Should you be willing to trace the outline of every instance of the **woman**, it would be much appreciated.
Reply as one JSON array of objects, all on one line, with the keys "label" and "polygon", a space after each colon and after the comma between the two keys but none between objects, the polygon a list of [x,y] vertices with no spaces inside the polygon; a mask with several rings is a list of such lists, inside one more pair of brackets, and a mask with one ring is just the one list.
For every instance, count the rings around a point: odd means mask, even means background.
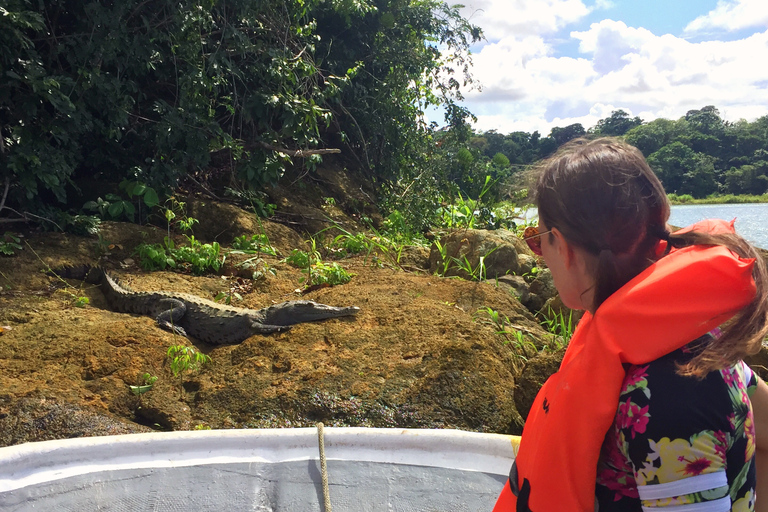
[{"label": "woman", "polygon": [[[494,511],[521,510],[545,511],[648,510],[667,507],[680,512],[754,510],[755,496],[768,482],[768,468],[763,469],[768,441],[768,387],[741,361],[744,356],[758,352],[768,331],[768,276],[764,262],[754,248],[733,232],[733,223],[709,220],[671,234],[666,224],[671,210],[663,187],[637,149],[615,139],[575,140],[547,162],[535,188],[539,214],[539,234],[528,239],[530,247],[545,259],[565,306],[586,311],[568,347],[559,371],[543,385],[527,418],[518,455]],[[756,506],[768,508],[768,488],[763,496]],[[756,483],[755,459],[762,479]]]}]

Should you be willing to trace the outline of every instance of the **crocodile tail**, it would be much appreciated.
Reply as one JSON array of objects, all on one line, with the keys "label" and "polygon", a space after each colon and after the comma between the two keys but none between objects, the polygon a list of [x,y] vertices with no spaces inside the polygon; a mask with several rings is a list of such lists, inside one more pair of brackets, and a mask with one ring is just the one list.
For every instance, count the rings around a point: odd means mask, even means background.
[{"label": "crocodile tail", "polygon": [[86,264],[60,267],[46,272],[47,275],[54,277],[58,277],[70,279],[75,279],[83,281],[87,283],[97,285],[101,283],[105,273],[104,269]]}]

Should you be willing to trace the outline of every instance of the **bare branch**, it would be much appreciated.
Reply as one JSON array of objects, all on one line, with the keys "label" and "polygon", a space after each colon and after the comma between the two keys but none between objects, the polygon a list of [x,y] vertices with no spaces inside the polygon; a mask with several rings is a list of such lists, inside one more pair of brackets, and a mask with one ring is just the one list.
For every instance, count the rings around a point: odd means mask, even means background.
[{"label": "bare branch", "polygon": [[328,154],[341,153],[341,150],[337,148],[321,149],[292,150],[285,148],[280,148],[260,141],[256,143],[262,147],[270,150],[283,153],[291,157],[298,158],[305,158],[312,155],[319,154]]},{"label": "bare branch", "polygon": [[10,183],[10,177],[6,176],[4,185],[4,189],[2,197],[2,199],[0,199],[0,210],[1,212],[3,208],[6,200],[9,189]]}]

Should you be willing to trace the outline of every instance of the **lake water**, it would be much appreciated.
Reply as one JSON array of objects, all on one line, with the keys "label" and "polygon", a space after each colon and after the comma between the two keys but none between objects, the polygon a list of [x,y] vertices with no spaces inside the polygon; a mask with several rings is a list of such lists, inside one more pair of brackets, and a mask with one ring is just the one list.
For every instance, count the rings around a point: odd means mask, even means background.
[{"label": "lake water", "polygon": [[[671,215],[669,222],[672,226],[683,227],[708,218],[717,218],[730,221],[735,218],[736,231],[753,244],[764,249],[768,249],[768,203],[753,204],[748,204],[687,205],[672,206]],[[528,222],[537,217],[537,208],[531,208],[526,211],[520,212],[521,218]]]},{"label": "lake water", "polygon": [[737,232],[756,246],[768,249],[768,202],[759,204],[728,204],[706,205],[685,205],[673,206],[669,223],[674,226],[683,227],[707,218],[717,218],[727,220],[736,219],[735,227]]}]

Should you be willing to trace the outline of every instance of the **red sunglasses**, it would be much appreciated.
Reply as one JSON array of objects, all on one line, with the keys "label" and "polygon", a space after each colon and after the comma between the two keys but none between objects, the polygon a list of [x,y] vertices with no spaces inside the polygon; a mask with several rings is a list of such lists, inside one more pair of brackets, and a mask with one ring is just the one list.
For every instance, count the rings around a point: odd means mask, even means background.
[{"label": "red sunglasses", "polygon": [[530,226],[525,228],[523,235],[523,241],[524,239],[532,252],[538,256],[542,256],[541,238],[540,237],[547,234],[551,232],[551,230],[544,232],[540,233],[537,226]]}]

